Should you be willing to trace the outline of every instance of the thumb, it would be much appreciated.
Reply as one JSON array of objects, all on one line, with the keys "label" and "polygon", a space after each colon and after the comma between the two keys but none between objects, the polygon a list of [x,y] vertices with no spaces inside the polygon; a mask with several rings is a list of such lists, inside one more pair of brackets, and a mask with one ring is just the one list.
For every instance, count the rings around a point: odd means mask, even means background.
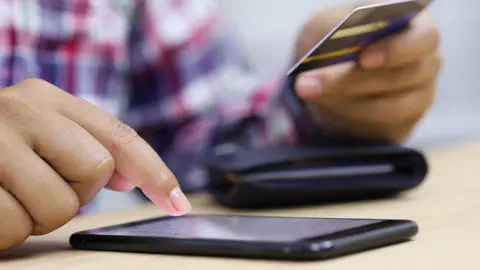
[{"label": "thumb", "polygon": [[295,81],[295,90],[297,95],[301,98],[307,100],[317,99],[325,96],[338,94],[336,90],[342,88],[341,84],[345,82],[349,73],[354,67],[351,63],[341,64],[319,69],[316,69],[299,74]]}]

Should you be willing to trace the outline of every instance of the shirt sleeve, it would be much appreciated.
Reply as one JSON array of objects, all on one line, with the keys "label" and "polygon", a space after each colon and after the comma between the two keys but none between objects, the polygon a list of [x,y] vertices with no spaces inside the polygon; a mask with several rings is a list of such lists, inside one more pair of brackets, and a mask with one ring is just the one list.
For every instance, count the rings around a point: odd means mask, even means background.
[{"label": "shirt sleeve", "polygon": [[250,70],[247,63],[241,40],[223,16],[216,0],[184,1],[144,0],[140,2],[133,20],[133,26],[130,39],[131,78],[127,113],[122,117],[126,123],[141,131],[142,136],[154,147],[169,167],[174,172],[186,191],[202,188],[206,180],[205,174],[198,162],[198,157],[206,151],[221,149],[226,146],[257,147],[298,143],[301,139],[299,125],[295,121],[294,111],[288,106],[288,100],[292,101],[289,86],[285,83],[283,74],[266,77],[259,76]]}]

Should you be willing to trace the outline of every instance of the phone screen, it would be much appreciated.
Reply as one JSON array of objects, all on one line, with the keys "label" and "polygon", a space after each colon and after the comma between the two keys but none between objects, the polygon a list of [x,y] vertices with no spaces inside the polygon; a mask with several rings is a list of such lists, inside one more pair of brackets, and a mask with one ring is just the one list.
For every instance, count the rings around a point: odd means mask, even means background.
[{"label": "phone screen", "polygon": [[201,239],[245,241],[280,242],[293,242],[343,231],[363,226],[382,222],[383,220],[353,219],[315,218],[267,217],[243,216],[193,216],[173,217],[162,218],[135,224],[129,224],[120,226],[89,231],[89,234],[96,234],[118,236],[159,237],[183,239]]}]

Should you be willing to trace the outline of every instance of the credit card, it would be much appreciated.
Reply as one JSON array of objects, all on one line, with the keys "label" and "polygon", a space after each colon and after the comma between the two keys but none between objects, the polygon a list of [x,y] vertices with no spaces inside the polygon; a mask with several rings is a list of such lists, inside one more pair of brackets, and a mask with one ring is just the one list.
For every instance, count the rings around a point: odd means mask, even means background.
[{"label": "credit card", "polygon": [[383,38],[394,34],[404,29],[409,25],[410,21],[423,11],[432,0],[396,0],[381,3],[363,6],[355,9],[347,16],[288,71],[287,76],[295,75],[301,72],[351,61],[357,61],[362,50],[368,45]]}]

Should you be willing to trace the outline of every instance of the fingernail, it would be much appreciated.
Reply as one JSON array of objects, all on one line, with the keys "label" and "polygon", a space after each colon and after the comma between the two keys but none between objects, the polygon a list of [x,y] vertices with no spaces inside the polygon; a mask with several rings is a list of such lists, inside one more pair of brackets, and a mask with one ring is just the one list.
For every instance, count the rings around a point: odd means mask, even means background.
[{"label": "fingernail", "polygon": [[385,57],[383,53],[382,52],[374,51],[375,52],[367,53],[363,58],[362,65],[367,68],[375,68],[380,66],[384,63],[385,59]]},{"label": "fingernail", "polygon": [[317,75],[309,74],[303,74],[298,77],[296,84],[296,89],[298,94],[302,96],[308,97],[309,96],[315,96],[320,94],[322,90],[322,85],[320,80]]},{"label": "fingernail", "polygon": [[176,187],[170,191],[170,199],[173,206],[178,212],[181,215],[185,214],[191,211],[191,206],[187,198],[180,188]]}]

